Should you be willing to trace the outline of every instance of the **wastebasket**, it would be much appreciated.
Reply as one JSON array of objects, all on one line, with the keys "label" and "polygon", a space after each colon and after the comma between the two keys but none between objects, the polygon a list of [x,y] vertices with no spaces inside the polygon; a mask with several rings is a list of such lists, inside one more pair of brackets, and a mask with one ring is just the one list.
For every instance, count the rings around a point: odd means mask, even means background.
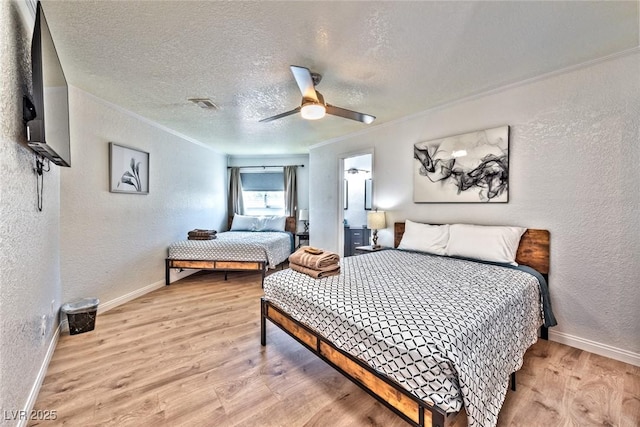
[{"label": "wastebasket", "polygon": [[70,335],[78,334],[94,330],[99,298],[84,298],[64,304],[61,309],[67,316],[69,327]]}]

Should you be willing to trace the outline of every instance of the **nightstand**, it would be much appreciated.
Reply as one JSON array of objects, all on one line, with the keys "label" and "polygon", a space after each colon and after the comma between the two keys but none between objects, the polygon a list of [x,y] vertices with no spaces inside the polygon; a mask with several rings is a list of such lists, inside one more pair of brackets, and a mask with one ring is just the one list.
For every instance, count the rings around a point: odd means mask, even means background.
[{"label": "nightstand", "polygon": [[371,245],[367,245],[369,246],[359,246],[355,248],[354,255],[361,255],[367,253],[375,252],[390,249],[392,248],[385,246],[381,246],[377,248],[375,248]]},{"label": "nightstand", "polygon": [[298,243],[296,247],[297,248],[301,247],[302,241],[306,241],[307,246],[309,243],[309,233],[307,232],[300,232],[295,234],[298,239]]},{"label": "nightstand", "polygon": [[348,226],[344,228],[344,256],[346,257],[356,255],[355,248],[366,245],[366,243],[370,241],[370,230],[365,227],[361,228],[350,228]]}]

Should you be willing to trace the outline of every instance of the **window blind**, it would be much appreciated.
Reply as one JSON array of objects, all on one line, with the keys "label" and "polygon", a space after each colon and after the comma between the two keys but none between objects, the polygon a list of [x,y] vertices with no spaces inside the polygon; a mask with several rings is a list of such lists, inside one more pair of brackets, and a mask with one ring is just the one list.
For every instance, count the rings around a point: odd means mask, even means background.
[{"label": "window blind", "polygon": [[245,191],[284,191],[284,177],[283,172],[263,172],[257,173],[241,172],[242,190]]}]

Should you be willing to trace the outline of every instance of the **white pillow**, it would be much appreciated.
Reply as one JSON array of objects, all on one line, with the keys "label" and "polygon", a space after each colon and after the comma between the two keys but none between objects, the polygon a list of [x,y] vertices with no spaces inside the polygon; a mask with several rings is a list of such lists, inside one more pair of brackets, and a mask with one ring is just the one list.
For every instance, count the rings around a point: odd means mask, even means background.
[{"label": "white pillow", "polygon": [[286,216],[263,216],[259,218],[257,231],[285,231]]},{"label": "white pillow", "polygon": [[449,237],[449,225],[434,225],[424,224],[406,220],[405,225],[405,231],[398,247],[398,249],[412,250],[430,253],[440,255],[444,255]]},{"label": "white pillow", "polygon": [[259,223],[259,217],[240,215],[234,215],[231,227],[231,231],[257,231]]},{"label": "white pillow", "polygon": [[519,227],[497,226],[488,226],[461,224],[451,224],[449,230],[449,241],[446,248],[446,255],[453,256],[463,257],[500,263],[508,263],[514,265],[518,265],[515,261],[516,254],[522,234],[526,231],[526,228]]}]

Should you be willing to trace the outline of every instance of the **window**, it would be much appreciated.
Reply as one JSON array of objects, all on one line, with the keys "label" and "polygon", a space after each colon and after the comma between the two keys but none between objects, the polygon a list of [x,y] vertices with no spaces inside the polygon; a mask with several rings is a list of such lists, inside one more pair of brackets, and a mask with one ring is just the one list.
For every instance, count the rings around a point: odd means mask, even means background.
[{"label": "window", "polygon": [[242,191],[245,214],[250,215],[285,215],[284,188],[284,174],[281,168],[277,168],[281,171],[253,171],[241,172]]}]

